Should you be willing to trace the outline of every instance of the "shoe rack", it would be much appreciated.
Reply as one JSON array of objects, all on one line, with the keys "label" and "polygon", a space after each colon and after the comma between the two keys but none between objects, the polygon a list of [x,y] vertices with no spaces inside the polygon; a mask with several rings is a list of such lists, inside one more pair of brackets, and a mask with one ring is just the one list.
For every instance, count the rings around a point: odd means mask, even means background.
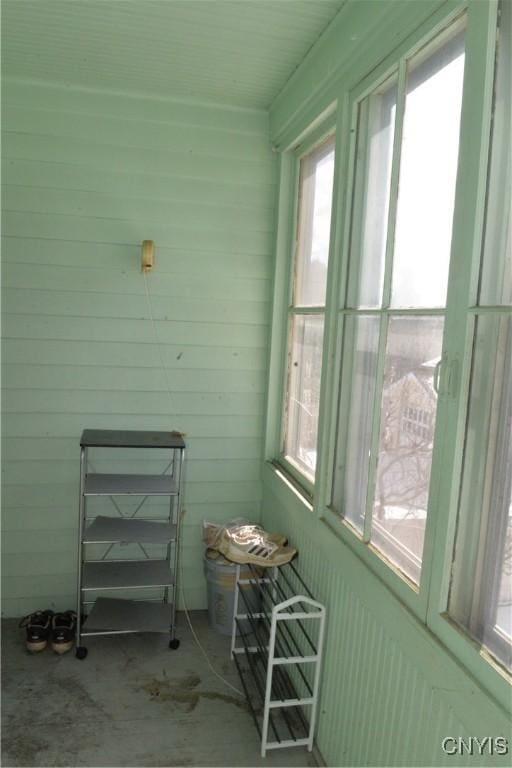
[{"label": "shoe rack", "polygon": [[305,746],[312,751],[315,730],[326,613],[324,606],[314,598],[301,576],[294,561],[282,566],[264,569],[251,565],[237,566],[231,654],[237,668],[248,704],[261,740],[261,756],[265,757],[267,751],[281,748]]}]

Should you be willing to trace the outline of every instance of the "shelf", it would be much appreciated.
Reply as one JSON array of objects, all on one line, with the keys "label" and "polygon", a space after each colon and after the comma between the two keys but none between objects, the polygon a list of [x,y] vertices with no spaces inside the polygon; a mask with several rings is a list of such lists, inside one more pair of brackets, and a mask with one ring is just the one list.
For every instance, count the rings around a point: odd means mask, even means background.
[{"label": "shelf", "polygon": [[130,495],[153,496],[169,496],[178,494],[176,482],[171,475],[139,475],[105,474],[86,474],[84,496],[93,496]]},{"label": "shelf", "polygon": [[[241,567],[237,566],[235,606],[237,606],[233,624],[232,645],[232,656],[240,676],[240,680],[261,739],[261,756],[271,749],[305,745],[312,750],[325,621],[325,607],[314,598],[294,564],[290,562],[280,567],[270,569],[262,574],[252,565],[244,566],[243,577]],[[242,632],[242,623],[249,626]]]},{"label": "shelf", "polygon": [[80,444],[83,447],[105,447],[110,448],[114,447],[125,448],[161,448],[184,449],[185,445],[183,438],[179,433],[164,431],[142,431],[120,430],[103,430],[85,429],[82,434]]},{"label": "shelf", "polygon": [[167,522],[158,522],[129,518],[98,516],[84,529],[83,544],[135,543],[157,543],[164,544],[174,540],[176,536],[176,526]]},{"label": "shelf", "polygon": [[107,561],[101,562],[85,562],[83,568],[82,591],[97,590],[152,587],[163,587],[170,586],[173,582],[168,561],[164,560],[146,561],[111,562]]},{"label": "shelf", "polygon": [[[181,433],[173,431],[84,429],[80,440],[81,456],[79,511],[80,516],[79,563],[77,614],[81,618],[88,607],[89,615],[77,622],[77,658],[84,659],[88,649],[81,643],[84,637],[149,632],[169,634],[170,647],[175,648],[180,644],[175,637],[175,605],[178,546],[181,517],[181,500],[185,443]],[[108,462],[130,459],[135,469],[135,461],[141,459],[144,463],[151,456],[163,461],[163,452],[167,453],[165,474],[149,474],[159,469],[141,463],[136,474],[127,473],[128,464],[108,467],[99,465],[100,472],[93,471],[88,459],[89,450],[103,459],[110,454]],[[110,509],[99,510],[92,500],[96,498],[111,498],[118,514]],[[152,497],[158,509],[139,512],[147,497]],[[114,545],[130,545],[129,550],[111,551]],[[159,509],[162,502],[167,508],[167,514]],[[158,449],[151,453],[139,449]],[[130,511],[122,509],[128,503]],[[130,454],[122,449],[133,449]],[[127,595],[132,599],[122,599]]]},{"label": "shelf", "polygon": [[[308,744],[309,728],[308,720],[309,708],[313,701],[312,699],[302,700],[297,699],[289,676],[284,671],[279,687],[272,681],[270,708],[268,719],[268,735],[267,750],[281,746],[299,746]],[[265,700],[265,685],[266,671],[265,666],[256,655],[251,660],[251,654],[237,653],[233,658],[237,669],[248,706],[260,737],[262,733],[262,725],[261,714]],[[254,671],[260,667],[261,679]]]},{"label": "shelf", "polygon": [[110,598],[98,598],[95,603],[84,625],[83,637],[91,634],[145,632],[165,632],[170,631],[172,604],[155,603],[144,601],[125,600]]}]

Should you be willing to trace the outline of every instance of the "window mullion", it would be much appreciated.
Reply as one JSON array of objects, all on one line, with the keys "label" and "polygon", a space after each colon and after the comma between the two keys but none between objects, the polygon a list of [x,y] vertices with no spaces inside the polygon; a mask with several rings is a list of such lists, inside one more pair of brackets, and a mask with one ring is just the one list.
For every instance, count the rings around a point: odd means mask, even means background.
[{"label": "window mullion", "polygon": [[[400,161],[405,103],[406,81],[406,61],[404,57],[399,63],[396,111],[390,186],[389,208],[388,215],[382,304],[384,309],[389,308],[391,291],[392,269],[399,181]],[[384,311],[381,319],[376,378],[376,383],[372,417],[372,431],[368,481],[363,534],[363,541],[369,542],[371,534],[379,447],[382,392],[385,369],[385,359],[389,318],[388,312]]]},{"label": "window mullion", "polygon": [[[349,307],[338,311],[342,315],[350,315],[356,312],[369,317],[379,317],[384,314],[392,315],[394,317],[427,317],[443,316],[447,313],[445,308],[419,308],[381,309],[361,308],[355,309]],[[480,313],[480,309],[474,311]]]},{"label": "window mullion", "polygon": [[379,447],[381,412],[381,396],[383,385],[385,369],[385,358],[389,320],[388,314],[384,313],[381,317],[378,353],[376,377],[375,394],[372,412],[372,432],[367,491],[364,522],[363,539],[365,542],[369,542],[371,534],[377,467]]},{"label": "window mullion", "polygon": [[470,307],[468,311],[470,315],[497,315],[510,314],[510,306],[506,305],[497,306],[490,305],[486,306],[478,306]]},{"label": "window mullion", "polygon": [[289,306],[288,311],[289,315],[323,315],[325,312],[325,305],[319,305],[317,306],[306,307],[296,306]]},{"label": "window mullion", "polygon": [[387,228],[385,263],[383,291],[383,307],[388,309],[390,302],[393,258],[399,183],[401,153],[406,91],[406,59],[402,58],[399,65],[398,75],[397,100],[391,172],[388,219]]},{"label": "window mullion", "polygon": [[[294,300],[295,284],[296,263],[299,249],[298,232],[298,228],[299,224],[297,218],[298,214],[295,210],[294,217],[294,227],[292,251],[289,266],[288,286],[287,293],[287,303],[289,307],[293,307]],[[299,177],[299,173],[297,168],[296,173],[297,180]]]}]

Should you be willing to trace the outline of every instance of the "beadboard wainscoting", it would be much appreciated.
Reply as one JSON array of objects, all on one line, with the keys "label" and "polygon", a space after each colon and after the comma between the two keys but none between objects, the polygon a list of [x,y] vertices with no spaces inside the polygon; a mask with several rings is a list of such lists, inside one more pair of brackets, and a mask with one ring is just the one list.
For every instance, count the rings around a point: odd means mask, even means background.
[{"label": "beadboard wainscoting", "polygon": [[287,532],[292,546],[299,550],[298,566],[316,596],[327,607],[327,622],[318,728],[317,744],[327,765],[338,766],[504,766],[508,758],[484,748],[480,755],[476,746],[473,755],[449,754],[455,742],[447,743],[448,752],[443,752],[442,743],[445,738],[464,738],[468,744],[470,737],[509,737],[509,717],[455,659],[338,537],[328,525],[302,503],[284,484],[270,467],[264,473],[263,496],[263,525]]}]

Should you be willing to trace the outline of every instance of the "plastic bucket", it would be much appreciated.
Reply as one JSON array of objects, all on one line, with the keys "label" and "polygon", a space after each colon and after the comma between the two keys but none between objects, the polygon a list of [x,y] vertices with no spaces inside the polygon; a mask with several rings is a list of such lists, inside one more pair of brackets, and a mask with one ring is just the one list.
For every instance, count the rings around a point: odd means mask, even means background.
[{"label": "plastic bucket", "polygon": [[[216,631],[223,635],[232,635],[232,630],[235,594],[236,574],[236,564],[232,563],[219,554],[216,559],[212,559],[207,550],[204,557],[204,569],[207,585],[208,612],[209,624]],[[245,597],[251,609],[257,612],[260,602],[251,587],[248,585],[243,587]],[[241,578],[251,578],[251,572],[245,566],[241,566]],[[247,609],[243,599],[239,597],[238,613],[245,613]],[[245,633],[250,631],[249,621],[244,621],[242,629]]]}]

